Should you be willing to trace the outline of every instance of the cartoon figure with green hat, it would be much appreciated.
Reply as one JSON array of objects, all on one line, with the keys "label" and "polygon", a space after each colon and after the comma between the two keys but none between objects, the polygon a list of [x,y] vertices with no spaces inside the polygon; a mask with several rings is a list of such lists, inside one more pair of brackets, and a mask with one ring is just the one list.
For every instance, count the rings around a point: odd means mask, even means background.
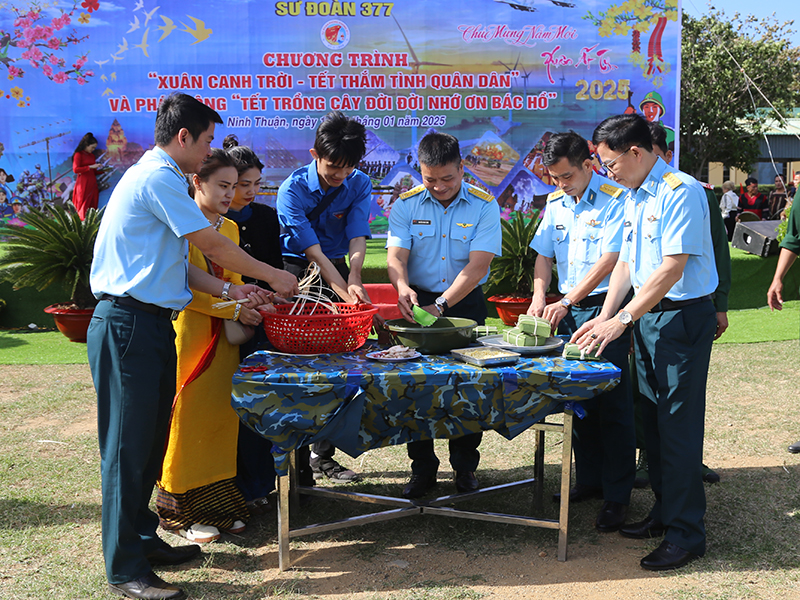
[{"label": "cartoon figure with green hat", "polygon": [[673,129],[665,125],[661,119],[666,112],[661,95],[657,92],[651,90],[643,99],[639,105],[640,110],[647,121],[660,123],[667,133],[667,143],[670,147],[674,147],[674,142],[675,134]]}]

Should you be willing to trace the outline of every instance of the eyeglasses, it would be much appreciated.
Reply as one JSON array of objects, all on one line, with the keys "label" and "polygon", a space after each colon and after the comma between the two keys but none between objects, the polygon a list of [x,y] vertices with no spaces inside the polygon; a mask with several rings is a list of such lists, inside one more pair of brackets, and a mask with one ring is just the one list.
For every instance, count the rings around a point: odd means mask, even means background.
[{"label": "eyeglasses", "polygon": [[[630,148],[624,152],[620,154],[609,162],[604,162],[600,159],[601,164],[605,169],[610,171],[615,172],[613,166],[619,159],[630,151]],[[599,159],[599,154],[598,157]]]}]

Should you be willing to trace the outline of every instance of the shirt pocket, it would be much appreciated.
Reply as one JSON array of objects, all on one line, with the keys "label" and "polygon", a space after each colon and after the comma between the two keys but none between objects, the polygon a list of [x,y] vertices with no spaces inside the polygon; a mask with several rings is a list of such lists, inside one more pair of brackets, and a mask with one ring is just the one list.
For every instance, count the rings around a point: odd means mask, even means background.
[{"label": "shirt pocket", "polygon": [[662,259],[662,233],[660,220],[651,216],[646,215],[643,220],[641,228],[641,260],[654,268],[660,266]]},{"label": "shirt pocket", "polygon": [[435,226],[430,221],[425,223],[412,223],[410,231],[411,231],[412,242],[415,240],[419,240],[427,242],[430,242],[432,237],[435,235]]},{"label": "shirt pocket", "polygon": [[584,223],[581,233],[581,251],[580,258],[584,263],[595,264],[600,258],[602,250],[602,233],[603,227],[601,222]]},{"label": "shirt pocket", "polygon": [[454,224],[451,229],[450,233],[450,237],[453,242],[460,242],[467,245],[471,243],[476,234],[476,224],[464,224]]}]

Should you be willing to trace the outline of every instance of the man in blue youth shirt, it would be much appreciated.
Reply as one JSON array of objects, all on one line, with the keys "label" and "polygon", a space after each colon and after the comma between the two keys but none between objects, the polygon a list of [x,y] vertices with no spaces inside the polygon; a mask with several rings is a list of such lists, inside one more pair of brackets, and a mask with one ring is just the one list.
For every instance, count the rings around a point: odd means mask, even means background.
[{"label": "man in blue youth shirt", "polygon": [[[431,132],[420,141],[418,152],[423,184],[401,195],[394,204],[389,218],[388,253],[387,260],[390,280],[398,292],[398,307],[405,318],[413,323],[412,306],[417,305],[434,315],[470,318],[483,325],[487,312],[480,285],[486,281],[491,260],[501,252],[500,206],[490,194],[463,182],[463,167],[457,138],[447,134]],[[412,476],[402,493],[407,498],[418,498],[435,486],[439,461],[435,454],[433,440],[410,442],[407,447],[412,463]],[[475,473],[479,460],[480,432],[452,439],[449,443],[451,465],[456,473],[455,484],[459,492],[475,491],[479,486]]]},{"label": "man in blue youth shirt", "polygon": [[[543,162],[559,189],[548,196],[548,204],[531,246],[538,253],[534,270],[534,294],[528,314],[546,318],[562,334],[573,334],[582,325],[599,314],[608,290],[609,277],[617,261],[622,242],[623,206],[620,200],[624,190],[594,172],[588,142],[575,132],[554,134],[548,141],[543,152]],[[620,384],[608,392],[580,404],[586,413],[584,419],[573,419],[573,430],[577,485],[570,491],[570,502],[600,497],[605,500],[594,524],[600,532],[613,532],[624,524],[635,475],[635,434],[628,357],[630,334],[617,339],[605,349],[604,356],[623,371]],[[558,302],[546,306],[545,295],[550,283],[554,258],[557,264],[559,290],[565,296]]]},{"label": "man in blue youth shirt", "polygon": [[[711,349],[717,324],[712,295],[718,284],[711,238],[709,208],[702,187],[695,179],[670,167],[652,152],[651,135],[646,121],[639,115],[624,115],[607,118],[594,130],[593,139],[599,157],[618,183],[630,189],[625,205],[622,247],[600,315],[580,328],[572,338],[585,348],[597,347],[601,354],[610,343],[633,328],[639,389],[648,401],[641,403],[651,483],[656,500],[646,520],[620,527],[622,536],[637,538],[666,536],[662,544],[639,562],[643,568],[656,571],[679,568],[705,552],[706,533],[703,519],[706,507],[701,468],[704,430],[705,392]],[[627,293],[633,288],[634,298],[626,302]]]},{"label": "man in blue youth shirt", "polygon": [[[372,185],[369,177],[355,168],[366,152],[366,130],[363,124],[337,111],[327,115],[316,131],[314,147],[309,150],[314,160],[308,165],[296,170],[279,188],[277,199],[278,217],[285,232],[282,236],[282,250],[285,269],[299,278],[303,277],[310,262],[319,264],[322,278],[341,300],[348,303],[371,302],[361,280],[361,273],[366,251],[366,239],[370,236],[369,219]],[[326,477],[333,482],[353,482],[359,479],[357,473],[343,467],[333,459],[335,448],[326,439],[313,444],[309,461],[314,480]],[[299,456],[303,484],[313,484],[304,466],[306,461],[304,452]]]},{"label": "man in blue youth shirt", "polygon": [[[369,219],[372,185],[369,176],[354,168],[364,156],[366,149],[366,131],[363,125],[338,111],[328,115],[317,130],[314,146],[310,151],[314,161],[295,171],[279,188],[277,199],[278,216],[285,233],[282,237],[282,249],[286,270],[301,275],[312,260],[320,266],[322,278],[343,301],[352,303],[370,301],[361,281],[361,271],[366,250],[366,239],[370,236]],[[348,270],[346,259],[347,255],[350,263]]]}]

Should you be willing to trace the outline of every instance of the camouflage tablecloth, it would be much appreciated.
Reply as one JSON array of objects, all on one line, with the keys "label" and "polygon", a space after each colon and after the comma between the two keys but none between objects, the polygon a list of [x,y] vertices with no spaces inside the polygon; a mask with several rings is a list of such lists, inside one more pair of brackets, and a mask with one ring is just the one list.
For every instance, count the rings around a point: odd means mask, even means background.
[{"label": "camouflage tablecloth", "polygon": [[550,414],[562,410],[567,402],[585,400],[615,386],[619,382],[620,370],[610,363],[570,361],[557,356],[525,358],[507,367],[482,368],[469,365],[446,356],[425,356],[409,362],[385,363],[367,359],[365,354],[378,348],[368,345],[355,352],[304,357],[260,351],[248,356],[233,378],[232,405],[244,423],[272,442],[277,472],[285,476],[288,466],[288,452],[321,439],[328,439],[338,448],[353,457],[373,448],[432,438],[449,438],[484,430],[495,430],[509,440]]}]

